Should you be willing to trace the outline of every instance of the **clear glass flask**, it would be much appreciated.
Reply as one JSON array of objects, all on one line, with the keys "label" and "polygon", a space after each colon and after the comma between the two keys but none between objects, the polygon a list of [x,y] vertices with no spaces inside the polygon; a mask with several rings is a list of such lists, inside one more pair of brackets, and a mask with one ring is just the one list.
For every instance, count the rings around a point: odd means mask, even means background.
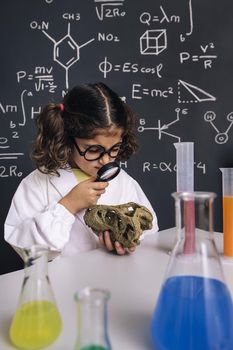
[{"label": "clear glass flask", "polygon": [[77,304],[77,321],[78,329],[77,340],[75,345],[74,350],[111,350],[111,347],[108,334],[107,304],[110,297],[110,293],[106,290],[94,288],[87,287],[80,291],[75,294],[75,300]]},{"label": "clear glass flask", "polygon": [[[152,340],[156,350],[233,350],[233,306],[231,296],[225,282],[219,256],[217,252],[213,237],[213,206],[215,194],[204,192],[182,192],[172,194],[175,200],[176,216],[176,222],[178,238],[170,257],[164,281],[157,302],[153,315],[151,323],[151,332]],[[185,247],[185,226],[189,219],[190,212],[186,210],[186,201],[192,201],[195,219],[195,248],[187,254]]]},{"label": "clear glass flask", "polygon": [[62,328],[62,321],[57,307],[52,289],[47,272],[48,268],[48,250],[42,246],[35,245],[29,249],[25,249],[23,253],[24,256],[25,266],[24,270],[25,274],[22,286],[17,309],[13,317],[9,332],[11,343],[18,348],[32,350],[37,349],[41,349],[48,346],[56,340],[60,333]]}]

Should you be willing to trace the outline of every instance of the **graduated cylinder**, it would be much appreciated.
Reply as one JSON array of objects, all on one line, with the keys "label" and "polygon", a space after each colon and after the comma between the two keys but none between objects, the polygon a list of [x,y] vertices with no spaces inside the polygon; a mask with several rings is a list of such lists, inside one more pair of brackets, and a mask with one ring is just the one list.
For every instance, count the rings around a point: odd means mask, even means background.
[{"label": "graduated cylinder", "polygon": [[224,245],[223,243],[224,251],[224,256],[233,258],[233,168],[220,168],[220,169],[222,173],[222,190],[223,212],[223,235]]}]

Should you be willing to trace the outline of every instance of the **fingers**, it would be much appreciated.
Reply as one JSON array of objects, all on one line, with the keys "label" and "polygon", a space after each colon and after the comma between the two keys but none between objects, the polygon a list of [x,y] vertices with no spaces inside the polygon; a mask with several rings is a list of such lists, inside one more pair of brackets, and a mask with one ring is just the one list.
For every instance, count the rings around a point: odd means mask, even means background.
[{"label": "fingers", "polygon": [[99,235],[99,239],[100,243],[106,247],[108,251],[113,251],[115,250],[118,255],[125,255],[125,254],[134,252],[136,249],[136,247],[135,246],[127,248],[125,248],[117,241],[113,244],[111,240],[109,231],[104,231],[106,232],[100,232]]},{"label": "fingers", "polygon": [[107,188],[108,184],[107,182],[98,182],[100,183],[94,182],[90,182],[88,186],[89,192],[90,190],[90,195],[94,197],[94,203],[92,204],[96,204],[97,201],[100,196],[106,191],[106,186]]},{"label": "fingers", "polygon": [[128,250],[131,254],[133,252],[136,250],[136,246],[131,246],[133,247],[129,247]]},{"label": "fingers", "polygon": [[99,239],[100,243],[106,247],[108,251],[113,251],[115,248],[112,242],[111,241],[109,231],[104,231],[106,232],[100,232],[99,235]]},{"label": "fingers", "polygon": [[103,236],[103,232],[99,232],[98,237],[101,244],[101,245],[105,245]]},{"label": "fingers", "polygon": [[79,190],[79,198],[83,198],[82,199],[84,203],[84,207],[88,207],[91,205],[95,205],[97,202],[100,196],[105,193],[108,183],[103,182],[97,183],[89,179],[85,181],[84,181],[77,185],[77,190]]},{"label": "fingers", "polygon": [[89,186],[92,186],[90,187],[96,190],[102,190],[106,188],[109,184],[106,180],[106,182],[101,181],[103,182],[96,182],[94,178],[90,178],[92,179],[88,179],[82,182],[85,183],[89,184]]},{"label": "fingers", "polygon": [[118,255],[124,255],[128,252],[127,251],[120,243],[116,241],[115,244],[115,249]]}]

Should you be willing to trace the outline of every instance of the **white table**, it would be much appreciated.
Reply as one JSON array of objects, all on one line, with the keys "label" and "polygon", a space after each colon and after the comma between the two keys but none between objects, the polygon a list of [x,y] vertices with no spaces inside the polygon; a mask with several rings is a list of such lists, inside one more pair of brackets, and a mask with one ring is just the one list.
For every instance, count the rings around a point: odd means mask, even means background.
[{"label": "white table", "polygon": [[[117,256],[100,249],[83,253],[69,258],[65,258],[49,263],[49,274],[57,302],[63,321],[63,330],[58,340],[51,346],[46,349],[53,350],[72,350],[77,335],[76,316],[76,305],[73,297],[75,292],[87,286],[105,288],[111,291],[108,311],[109,315],[109,333],[113,350],[152,350],[149,331],[150,321],[160,289],[169,257],[168,252],[171,248],[174,241],[175,229],[163,230],[157,235],[147,237],[133,254],[125,256]],[[14,314],[22,283],[24,272],[22,270],[0,276],[0,350],[14,349],[9,343],[8,331],[12,315]],[[233,264],[223,261],[223,265],[227,283],[233,296]],[[215,236],[220,252],[222,249],[222,236],[219,232]]]}]

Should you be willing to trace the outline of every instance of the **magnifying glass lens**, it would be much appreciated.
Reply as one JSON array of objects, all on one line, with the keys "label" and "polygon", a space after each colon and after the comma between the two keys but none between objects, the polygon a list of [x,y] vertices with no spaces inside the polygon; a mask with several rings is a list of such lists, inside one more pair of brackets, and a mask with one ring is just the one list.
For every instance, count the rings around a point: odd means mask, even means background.
[{"label": "magnifying glass lens", "polygon": [[119,173],[120,172],[120,168],[119,164],[115,162],[111,162],[106,164],[98,170],[97,175],[96,181],[98,182],[103,181],[109,181],[116,177]]}]

